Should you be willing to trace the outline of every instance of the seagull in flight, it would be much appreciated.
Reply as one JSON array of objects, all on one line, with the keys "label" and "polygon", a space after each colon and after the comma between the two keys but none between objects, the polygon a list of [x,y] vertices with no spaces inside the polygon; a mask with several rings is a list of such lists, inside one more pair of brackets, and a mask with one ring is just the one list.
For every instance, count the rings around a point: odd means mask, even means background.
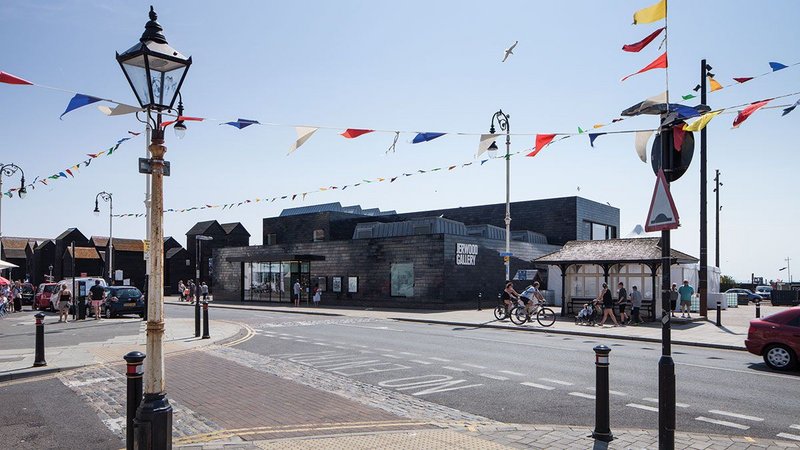
[{"label": "seagull in flight", "polygon": [[510,48],[505,49],[504,57],[502,61],[503,62],[504,62],[508,59],[509,55],[511,55],[513,54],[513,50],[516,46],[518,43],[518,41],[514,41],[516,42],[509,47]]}]

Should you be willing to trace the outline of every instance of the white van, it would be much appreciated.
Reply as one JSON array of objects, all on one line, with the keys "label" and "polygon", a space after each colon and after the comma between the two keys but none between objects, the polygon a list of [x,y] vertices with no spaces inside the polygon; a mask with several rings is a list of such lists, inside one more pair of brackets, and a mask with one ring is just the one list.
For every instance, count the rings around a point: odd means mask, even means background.
[{"label": "white van", "polygon": [[[73,298],[85,297],[89,295],[89,289],[95,285],[96,281],[99,281],[100,286],[104,287],[108,286],[104,278],[91,276],[89,277],[75,277],[74,282],[75,292],[73,292]],[[59,283],[59,290],[61,289],[60,285],[66,284],[69,290],[73,291],[73,277],[62,279]],[[83,284],[83,289],[81,289],[81,284]]]}]

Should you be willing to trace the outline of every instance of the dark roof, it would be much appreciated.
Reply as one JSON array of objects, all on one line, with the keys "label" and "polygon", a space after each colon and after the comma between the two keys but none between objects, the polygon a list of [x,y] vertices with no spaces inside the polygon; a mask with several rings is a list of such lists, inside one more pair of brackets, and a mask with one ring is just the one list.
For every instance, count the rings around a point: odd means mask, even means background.
[{"label": "dark roof", "polygon": [[[594,240],[570,241],[566,243],[562,249],[536,259],[535,262],[554,264],[565,263],[595,263],[658,262],[661,258],[660,238],[634,238],[628,239]],[[672,248],[671,257],[679,263],[693,263],[699,261],[695,258]]]},{"label": "dark roof", "polygon": [[13,249],[17,250],[20,249],[24,250],[28,242],[28,238],[4,237],[2,237],[2,247],[5,249]]},{"label": "dark roof", "polygon": [[190,230],[186,232],[186,235],[199,235],[204,233],[211,227],[215,224],[219,225],[216,220],[197,222]]},{"label": "dark roof", "polygon": [[378,216],[395,214],[395,211],[381,211],[377,208],[367,209],[362,209],[359,205],[347,206],[343,207],[338,201],[334,203],[331,203],[283,209],[279,216],[280,217],[327,212],[335,212],[340,213],[342,212],[362,216]]},{"label": "dark roof", "polygon": [[26,259],[27,255],[26,254],[25,249],[20,249],[7,247],[3,246],[3,255],[5,259]]},{"label": "dark roof", "polygon": [[[101,259],[100,256],[94,247],[75,247],[75,259]],[[72,255],[71,248],[67,246],[66,253]]]},{"label": "dark roof", "polygon": [[63,232],[54,239],[59,240],[61,240],[65,239],[68,235],[74,232],[78,232],[82,237],[83,235],[77,228],[73,227],[69,228]]},{"label": "dark roof", "polygon": [[226,234],[230,234],[239,227],[247,236],[251,236],[250,234],[244,227],[240,222],[235,222],[233,223],[220,224],[220,225],[224,230]]},{"label": "dark roof", "polygon": [[[116,236],[113,240],[114,251],[144,252],[144,242],[139,239],[132,239],[116,238]],[[108,244],[108,237],[102,236],[92,236],[91,241],[95,247],[106,248]]]},{"label": "dark roof", "polygon": [[184,248],[180,247],[174,247],[176,248],[171,248],[165,252],[165,259],[169,259],[173,257],[183,251],[187,251]]}]

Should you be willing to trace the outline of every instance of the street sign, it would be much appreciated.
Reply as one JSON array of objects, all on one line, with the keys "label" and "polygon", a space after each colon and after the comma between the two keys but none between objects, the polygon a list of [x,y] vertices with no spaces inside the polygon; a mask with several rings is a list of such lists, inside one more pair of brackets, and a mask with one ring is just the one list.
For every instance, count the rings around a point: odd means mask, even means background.
[{"label": "street sign", "polygon": [[[670,182],[677,181],[687,170],[692,160],[695,143],[692,132],[683,132],[682,140],[676,137],[673,129],[667,129],[657,134],[653,142],[651,153],[651,163],[654,174],[662,168],[662,158],[661,139],[664,138],[667,144],[664,168],[666,177]],[[680,148],[675,148],[676,140],[680,141]],[[679,126],[684,123],[681,121],[676,123]]]},{"label": "street sign", "polygon": [[680,226],[678,213],[668,188],[665,176],[663,170],[659,170],[646,222],[644,227],[647,232],[676,229]]},{"label": "street sign", "polygon": [[149,260],[149,240],[143,240],[143,252],[144,260]]},{"label": "street sign", "polygon": [[513,256],[513,253],[511,252],[502,252],[501,251],[500,256],[509,257]]},{"label": "street sign", "polygon": [[[144,158],[139,158],[138,161],[139,173],[148,174],[152,174],[152,163],[150,159]],[[170,176],[170,161],[164,161],[163,174],[165,176]]]}]

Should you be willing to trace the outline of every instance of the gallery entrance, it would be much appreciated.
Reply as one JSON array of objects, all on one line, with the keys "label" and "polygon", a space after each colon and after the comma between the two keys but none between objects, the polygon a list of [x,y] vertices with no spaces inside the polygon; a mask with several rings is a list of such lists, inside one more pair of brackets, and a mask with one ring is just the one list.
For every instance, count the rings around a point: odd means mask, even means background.
[{"label": "gallery entrance", "polygon": [[243,262],[243,301],[256,301],[286,303],[292,303],[295,283],[299,282],[301,304],[308,304],[310,300],[310,278],[311,260],[283,260],[276,261]]}]

